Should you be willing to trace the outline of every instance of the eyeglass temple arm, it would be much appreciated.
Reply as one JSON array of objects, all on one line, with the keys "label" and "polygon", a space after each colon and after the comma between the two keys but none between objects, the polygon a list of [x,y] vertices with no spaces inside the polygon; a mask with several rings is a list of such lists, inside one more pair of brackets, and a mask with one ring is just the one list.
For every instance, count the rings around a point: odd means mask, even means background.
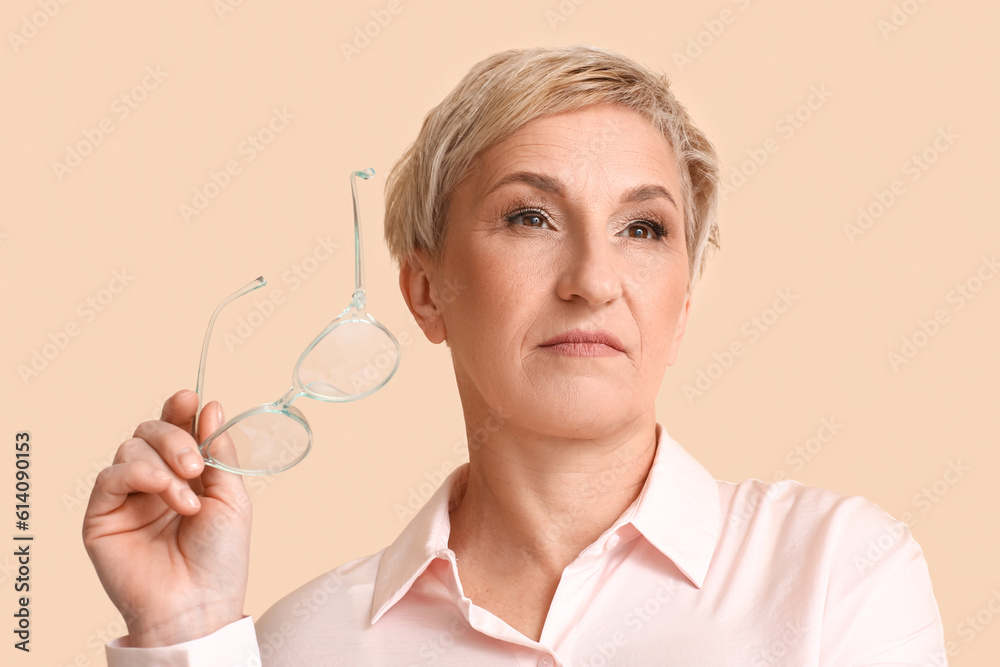
[{"label": "eyeglass temple arm", "polygon": [[355,253],[356,281],[355,298],[357,298],[359,290],[363,294],[365,289],[364,282],[363,257],[361,235],[360,214],[356,184],[356,177],[368,180],[374,176],[374,171],[371,167],[363,171],[358,171],[352,172],[350,178],[352,194],[354,219],[355,243]]},{"label": "eyeglass temple arm", "polygon": [[222,301],[213,312],[203,342],[195,391],[198,397],[198,408],[193,419],[192,434],[198,441],[198,421],[202,406],[202,398],[206,361],[212,332],[217,318],[223,308],[236,299],[267,284],[263,276],[259,277],[242,287]]}]

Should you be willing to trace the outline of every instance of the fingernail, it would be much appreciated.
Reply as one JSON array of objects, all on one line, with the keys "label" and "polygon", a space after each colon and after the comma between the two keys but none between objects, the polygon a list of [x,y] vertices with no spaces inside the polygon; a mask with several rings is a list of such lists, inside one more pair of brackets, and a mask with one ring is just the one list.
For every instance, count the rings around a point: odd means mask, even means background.
[{"label": "fingernail", "polygon": [[178,460],[182,468],[187,471],[193,471],[197,469],[202,459],[192,448],[188,447],[181,450],[178,454]]},{"label": "fingernail", "polygon": [[183,503],[189,507],[194,508],[198,506],[198,500],[196,496],[190,488],[186,488],[181,491],[181,499]]},{"label": "fingernail", "polygon": [[217,414],[218,424],[221,426],[224,421],[224,414],[222,409],[221,404],[217,404]]},{"label": "fingernail", "polygon": [[171,480],[171,475],[166,472],[162,470],[157,469],[153,470],[151,474],[154,480],[161,483]]},{"label": "fingernail", "polygon": [[186,389],[178,391],[175,395],[175,398],[180,399],[185,398],[189,395],[194,393],[193,391]]}]

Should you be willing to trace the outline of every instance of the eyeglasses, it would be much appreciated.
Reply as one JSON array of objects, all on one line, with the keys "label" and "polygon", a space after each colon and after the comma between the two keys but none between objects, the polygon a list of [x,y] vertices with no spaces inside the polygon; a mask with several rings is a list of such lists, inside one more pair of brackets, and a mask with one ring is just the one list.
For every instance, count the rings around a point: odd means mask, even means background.
[{"label": "eyeglasses", "polygon": [[[301,461],[310,450],[313,437],[311,428],[300,410],[290,404],[301,396],[328,402],[347,402],[366,397],[386,385],[398,368],[400,348],[394,335],[366,311],[360,222],[356,178],[370,179],[375,173],[370,169],[354,172],[350,176],[354,215],[355,263],[355,288],[350,304],[305,348],[293,371],[293,385],[279,400],[257,406],[241,413],[226,422],[200,444],[199,448],[207,465],[245,475],[264,475],[284,471]],[[196,387],[200,404],[192,427],[197,440],[198,414],[201,410],[206,360],[213,326],[222,309],[232,301],[267,284],[263,277],[258,277],[222,301],[212,314],[203,344]]]}]

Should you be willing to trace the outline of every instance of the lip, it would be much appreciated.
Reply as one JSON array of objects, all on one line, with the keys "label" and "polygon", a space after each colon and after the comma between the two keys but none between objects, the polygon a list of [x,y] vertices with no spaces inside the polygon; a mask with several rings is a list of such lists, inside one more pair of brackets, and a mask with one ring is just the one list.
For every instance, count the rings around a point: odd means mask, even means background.
[{"label": "lip", "polygon": [[606,330],[594,330],[572,329],[541,343],[540,347],[550,348],[554,352],[576,356],[603,356],[624,351],[622,341]]}]

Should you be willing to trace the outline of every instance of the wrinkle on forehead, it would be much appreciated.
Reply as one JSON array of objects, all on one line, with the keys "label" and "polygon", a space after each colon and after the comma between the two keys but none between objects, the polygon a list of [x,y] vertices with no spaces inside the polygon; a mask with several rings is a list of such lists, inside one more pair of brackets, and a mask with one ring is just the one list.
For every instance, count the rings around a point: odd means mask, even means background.
[{"label": "wrinkle on forehead", "polygon": [[[609,172],[621,165],[621,153],[632,156],[630,165],[643,167],[654,174],[667,176],[668,180],[679,183],[677,166],[670,144],[643,116],[621,107],[609,105],[606,113],[589,115],[588,119],[588,131],[580,131],[575,127],[560,124],[560,114],[538,118],[528,123],[503,141],[488,149],[475,160],[467,175],[484,191],[507,173],[542,160],[555,164],[559,169],[551,169],[551,175],[564,182],[571,183],[584,167],[587,171],[584,177],[593,178],[596,171],[603,172],[602,179],[606,186]],[[629,115],[642,120],[650,134],[637,133],[634,124],[628,123],[623,115]],[[553,153],[563,153],[561,159],[553,160]],[[584,180],[581,186],[590,186],[590,180]],[[557,132],[558,138],[551,136]]]}]

